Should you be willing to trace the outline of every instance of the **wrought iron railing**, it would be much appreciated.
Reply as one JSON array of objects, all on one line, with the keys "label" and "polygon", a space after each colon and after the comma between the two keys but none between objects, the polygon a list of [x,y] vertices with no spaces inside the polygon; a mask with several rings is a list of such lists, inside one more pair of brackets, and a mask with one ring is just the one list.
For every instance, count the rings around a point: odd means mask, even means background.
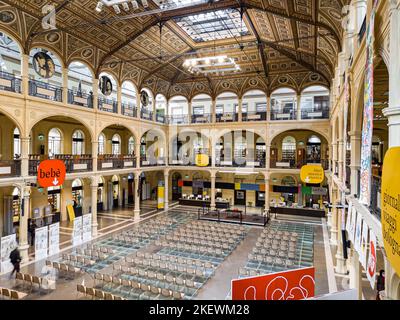
[{"label": "wrought iron railing", "polygon": [[134,168],[136,167],[136,157],[131,155],[99,155],[98,158],[98,170],[111,170],[115,169]]},{"label": "wrought iron railing", "polygon": [[200,115],[192,115],[191,118],[191,123],[211,123],[212,121],[212,114],[202,114]]},{"label": "wrought iron railing", "polygon": [[164,166],[166,165],[166,161],[165,157],[149,158],[142,156],[140,160],[141,161],[140,163],[141,167],[149,167],[160,166]]},{"label": "wrought iron railing", "polygon": [[17,160],[1,160],[0,163],[0,178],[16,177],[21,176],[21,160],[19,159]]},{"label": "wrought iron railing", "polygon": [[242,121],[247,121],[245,122],[254,121],[265,121],[267,118],[267,112],[263,111],[265,112],[250,112],[242,113]]},{"label": "wrought iron railing", "polygon": [[229,112],[225,113],[220,113],[216,114],[216,122],[237,122],[238,120],[238,114],[234,112]]},{"label": "wrought iron railing", "polygon": [[171,115],[168,119],[168,123],[171,124],[188,124],[189,122],[189,115]]},{"label": "wrought iron railing", "polygon": [[102,111],[113,113],[118,113],[118,102],[114,100],[107,99],[100,97],[98,99],[98,108],[101,112]]},{"label": "wrought iron railing", "polygon": [[297,110],[293,110],[271,110],[271,121],[286,120],[296,120],[297,118]]},{"label": "wrought iron railing", "polygon": [[[63,154],[58,155],[53,155],[55,156],[50,158],[57,159],[63,161],[65,165],[67,173],[82,172],[87,172],[92,171],[93,165],[93,160],[91,155],[79,155]],[[29,175],[37,176],[38,167],[41,161],[45,160],[49,158],[48,156],[38,155],[29,155]]]},{"label": "wrought iron railing", "polygon": [[121,105],[121,109],[123,115],[131,117],[137,117],[137,109],[135,105],[128,103],[122,103]]},{"label": "wrought iron railing", "polygon": [[21,90],[22,84],[22,80],[13,74],[7,72],[1,71],[0,74],[0,90],[13,92],[17,93],[21,93],[23,91]]},{"label": "wrought iron railing", "polygon": [[315,111],[309,110],[301,110],[301,119],[307,120],[312,119],[329,119],[329,109],[324,109],[322,110]]},{"label": "wrought iron railing", "polygon": [[92,93],[88,94],[87,93],[79,92],[78,91],[69,89],[68,92],[68,103],[74,105],[80,106],[88,108],[93,108],[93,98],[94,98]]},{"label": "wrought iron railing", "polygon": [[215,166],[218,167],[245,167],[252,168],[250,167],[261,168],[265,168],[265,163],[266,165],[265,159],[248,159],[245,157],[236,157],[231,159],[222,157],[217,157],[215,160]]},{"label": "wrought iron railing", "polygon": [[31,96],[38,97],[44,99],[60,102],[62,102],[62,87],[57,86],[36,80],[29,80],[29,95]]}]

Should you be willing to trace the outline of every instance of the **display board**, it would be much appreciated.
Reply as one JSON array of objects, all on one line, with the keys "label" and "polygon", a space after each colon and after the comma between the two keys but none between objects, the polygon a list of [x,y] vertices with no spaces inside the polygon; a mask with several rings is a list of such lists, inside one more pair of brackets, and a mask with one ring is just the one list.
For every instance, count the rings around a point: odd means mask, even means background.
[{"label": "display board", "polygon": [[373,231],[374,230],[370,230],[370,233],[369,238],[370,236],[369,245],[369,256],[368,260],[367,271],[366,273],[372,289],[376,288],[375,287],[376,272],[377,256],[377,241],[376,236]]},{"label": "display board", "polygon": [[83,217],[81,216],[82,217],[77,217],[74,219],[73,226],[73,236],[72,243],[73,241],[73,246],[80,245],[82,242],[82,231]]},{"label": "display board", "polygon": [[355,239],[355,231],[357,219],[357,212],[355,208],[353,207],[351,211],[351,221],[349,235],[349,240],[354,243]]},{"label": "display board", "polygon": [[87,214],[82,216],[82,241],[85,242],[90,241],[92,237],[92,214]]},{"label": "display board", "polygon": [[0,265],[1,273],[10,272],[13,268],[9,258],[10,254],[17,245],[16,238],[16,234],[11,234],[13,235],[6,236],[1,238],[0,242],[1,250],[1,258]]},{"label": "display board", "polygon": [[36,228],[35,231],[35,260],[41,260],[47,257],[48,251],[48,226],[44,226],[46,227]]},{"label": "display board", "polygon": [[367,223],[363,220],[361,236],[361,244],[360,249],[359,260],[365,271],[367,268],[367,258],[368,244],[368,239],[369,229]]},{"label": "display board", "polygon": [[320,165],[306,165],[301,168],[300,175],[301,181],[305,183],[314,184],[319,184],[323,182],[324,178],[324,170],[322,166]]},{"label": "display board", "polygon": [[195,158],[195,160],[196,166],[205,167],[209,165],[209,156],[206,154],[197,154]]},{"label": "display board", "polygon": [[357,214],[355,229],[354,250],[355,249],[360,255],[361,247],[361,243],[362,225],[362,219],[361,214]]},{"label": "display board", "polygon": [[315,270],[313,266],[309,268],[305,268],[281,272],[260,276],[234,280],[232,280],[232,300],[302,300],[314,297],[315,291]]},{"label": "display board", "polygon": [[60,226],[58,222],[57,223],[51,224],[49,227],[49,256],[59,253],[59,242]]},{"label": "display board", "polygon": [[400,162],[400,147],[390,148],[385,155],[382,174],[381,197],[381,213],[382,233],[385,252],[388,260],[399,276],[400,276],[400,228],[399,230],[400,222],[400,171],[398,167]]}]

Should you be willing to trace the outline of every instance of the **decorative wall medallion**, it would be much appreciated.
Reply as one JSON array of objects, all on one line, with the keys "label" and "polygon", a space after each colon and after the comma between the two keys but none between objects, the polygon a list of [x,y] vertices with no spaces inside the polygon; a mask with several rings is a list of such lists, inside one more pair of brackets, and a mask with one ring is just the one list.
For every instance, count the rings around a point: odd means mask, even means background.
[{"label": "decorative wall medallion", "polygon": [[99,85],[100,91],[101,91],[103,95],[107,96],[111,95],[113,88],[112,83],[110,78],[106,76],[102,76],[99,81]]},{"label": "decorative wall medallion", "polygon": [[43,52],[37,52],[33,57],[33,67],[36,73],[41,77],[47,79],[51,78],[54,75],[55,71],[55,64],[53,60],[47,53]]},{"label": "decorative wall medallion", "polygon": [[3,11],[1,12],[0,13],[0,21],[7,24],[12,23],[15,19],[16,18],[14,13],[10,11]]},{"label": "decorative wall medallion", "polygon": [[282,84],[287,83],[288,82],[288,78],[285,76],[281,76],[278,80],[279,83]]},{"label": "decorative wall medallion", "polygon": [[53,32],[48,34],[47,33],[46,38],[47,42],[51,43],[55,43],[59,41],[60,40],[60,36],[59,33]]},{"label": "decorative wall medallion", "polygon": [[196,85],[196,89],[200,91],[204,90],[205,88],[206,87],[202,84],[197,83]]},{"label": "decorative wall medallion", "polygon": [[258,85],[258,81],[255,79],[250,79],[249,84],[252,86],[257,86]]},{"label": "decorative wall medallion", "polygon": [[149,102],[149,96],[148,94],[144,89],[141,93],[141,95],[140,100],[142,104],[144,107],[148,106]]},{"label": "decorative wall medallion", "polygon": [[93,50],[91,49],[84,49],[81,54],[82,57],[84,58],[88,58],[92,56],[93,54]]},{"label": "decorative wall medallion", "polygon": [[117,66],[118,63],[116,62],[111,62],[109,65],[110,68],[113,69]]},{"label": "decorative wall medallion", "polygon": [[175,92],[181,92],[181,88],[178,86],[174,86],[174,88],[173,88]]},{"label": "decorative wall medallion", "polygon": [[15,115],[16,117],[20,117],[21,115],[21,111],[19,110],[15,110]]},{"label": "decorative wall medallion", "polygon": [[318,74],[314,73],[312,73],[309,78],[311,81],[317,81],[321,78],[320,77]]},{"label": "decorative wall medallion", "polygon": [[229,82],[222,82],[221,86],[226,89],[230,87],[230,86]]}]

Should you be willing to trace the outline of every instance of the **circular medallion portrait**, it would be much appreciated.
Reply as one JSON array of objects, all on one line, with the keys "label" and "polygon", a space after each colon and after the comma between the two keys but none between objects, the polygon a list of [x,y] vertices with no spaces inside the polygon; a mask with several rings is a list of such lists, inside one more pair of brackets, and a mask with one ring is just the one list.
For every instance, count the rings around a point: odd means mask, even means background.
[{"label": "circular medallion portrait", "polygon": [[143,90],[141,93],[141,97],[140,98],[141,102],[144,107],[148,106],[149,102],[149,96],[147,92]]},{"label": "circular medallion portrait", "polygon": [[101,91],[103,95],[108,96],[112,94],[113,88],[112,83],[110,78],[106,76],[102,76],[99,81],[99,85],[100,91]]},{"label": "circular medallion portrait", "polygon": [[33,57],[33,67],[36,73],[41,77],[46,79],[50,78],[54,75],[55,71],[55,64],[53,60],[47,53],[43,52],[37,52]]}]

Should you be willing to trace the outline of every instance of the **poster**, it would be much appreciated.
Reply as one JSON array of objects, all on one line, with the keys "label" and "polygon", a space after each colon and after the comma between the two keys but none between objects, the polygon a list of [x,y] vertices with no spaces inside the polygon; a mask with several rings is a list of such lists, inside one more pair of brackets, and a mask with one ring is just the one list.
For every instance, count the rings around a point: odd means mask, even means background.
[{"label": "poster", "polygon": [[90,214],[85,214],[87,215],[83,215],[82,220],[82,241],[85,242],[90,241],[92,237],[92,215]]},{"label": "poster", "polygon": [[361,237],[361,244],[360,249],[359,260],[361,264],[365,271],[367,268],[367,260],[368,242],[368,238],[369,228],[365,221],[363,221]]},{"label": "poster", "polygon": [[371,173],[372,169],[371,165],[372,161],[372,151],[371,153],[372,145],[373,128],[374,108],[374,34],[375,16],[378,0],[375,0],[372,10],[366,34],[366,45],[367,55],[364,97],[364,110],[362,132],[360,174],[360,203],[370,206],[371,182]]},{"label": "poster", "polygon": [[6,236],[1,238],[0,242],[1,248],[1,258],[0,265],[1,273],[5,273],[11,271],[12,271],[13,267],[11,263],[9,258],[10,254],[17,245],[16,238],[16,234],[11,234],[13,235]]},{"label": "poster", "polygon": [[41,260],[47,257],[48,249],[48,227],[46,226],[47,227],[36,228],[35,233],[35,259],[37,260]]},{"label": "poster", "polygon": [[59,236],[60,228],[59,223],[54,223],[49,226],[49,256],[59,253]]},{"label": "poster", "polygon": [[73,236],[72,243],[73,241],[73,246],[80,245],[82,242],[82,230],[83,218],[82,216],[74,219],[73,226]]},{"label": "poster", "polygon": [[351,223],[352,215],[352,202],[349,202],[347,217],[346,224],[346,229],[345,229],[348,233],[349,238],[350,236]]},{"label": "poster", "polygon": [[361,256],[361,243],[362,225],[363,221],[361,215],[362,214],[357,214],[357,216],[355,228],[355,235],[354,244],[354,248]]},{"label": "poster", "polygon": [[315,270],[313,266],[309,268],[305,268],[281,272],[266,275],[234,280],[232,280],[232,300],[304,300],[315,296],[315,282],[314,278]]},{"label": "poster", "polygon": [[382,232],[384,247],[387,259],[398,275],[400,276],[400,225],[400,186],[399,182],[400,176],[400,170],[398,169],[400,161],[400,147],[395,147],[388,150],[385,156],[383,166],[381,191],[381,216]]},{"label": "poster", "polygon": [[157,199],[158,197],[157,208],[159,209],[163,209],[164,207],[164,192],[165,190],[163,186],[158,186],[158,195]]},{"label": "poster", "polygon": [[75,217],[75,215],[74,208],[72,204],[68,204],[70,205],[67,205],[67,210],[69,218],[70,221],[74,221]]},{"label": "poster", "polygon": [[376,237],[373,231],[371,230],[370,229],[370,233],[369,248],[370,246],[369,252],[367,269],[367,277],[373,290],[375,288],[376,274],[377,254],[377,242]]},{"label": "poster", "polygon": [[355,241],[355,229],[357,220],[357,212],[355,208],[353,207],[352,209],[351,220],[349,236],[349,239],[354,245]]}]

